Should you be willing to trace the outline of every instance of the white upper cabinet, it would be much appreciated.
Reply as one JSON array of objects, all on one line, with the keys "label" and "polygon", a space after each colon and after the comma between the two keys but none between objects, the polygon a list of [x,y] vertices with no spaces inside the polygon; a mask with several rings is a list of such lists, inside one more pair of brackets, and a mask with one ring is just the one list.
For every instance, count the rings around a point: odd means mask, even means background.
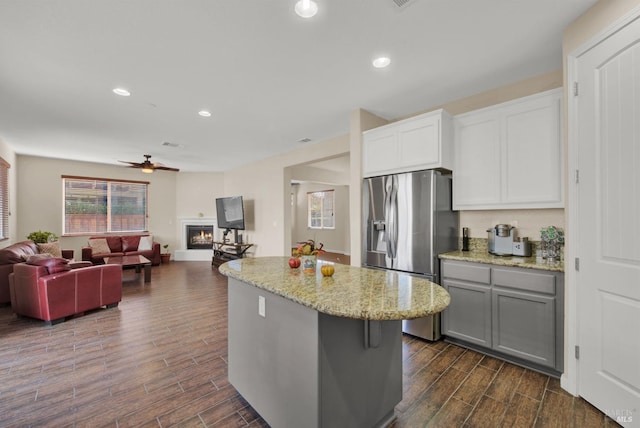
[{"label": "white upper cabinet", "polygon": [[363,140],[363,173],[365,177],[374,175],[378,172],[383,173],[393,170],[399,163],[399,152],[397,149],[397,134],[395,128],[389,128],[388,125],[364,133]]},{"label": "white upper cabinet", "polygon": [[449,114],[442,109],[427,113],[370,130],[363,133],[363,173],[365,177],[426,169],[441,168],[451,170],[453,165],[452,154],[452,120]]},{"label": "white upper cabinet", "polygon": [[556,89],[494,106],[456,116],[454,136],[455,165],[453,169],[453,199],[454,209],[461,210],[546,208],[563,208],[563,155],[561,135],[561,89]]}]

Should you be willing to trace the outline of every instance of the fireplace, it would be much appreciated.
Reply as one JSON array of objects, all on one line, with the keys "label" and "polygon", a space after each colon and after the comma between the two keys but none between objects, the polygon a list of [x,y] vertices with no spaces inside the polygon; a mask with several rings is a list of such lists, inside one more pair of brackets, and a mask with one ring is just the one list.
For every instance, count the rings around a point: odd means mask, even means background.
[{"label": "fireplace", "polygon": [[213,249],[213,225],[187,225],[185,230],[186,236],[186,249]]}]

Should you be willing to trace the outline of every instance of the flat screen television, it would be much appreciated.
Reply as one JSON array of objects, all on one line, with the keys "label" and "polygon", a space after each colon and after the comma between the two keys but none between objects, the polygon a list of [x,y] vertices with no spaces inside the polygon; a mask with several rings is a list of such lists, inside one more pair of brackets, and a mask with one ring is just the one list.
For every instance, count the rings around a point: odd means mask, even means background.
[{"label": "flat screen television", "polygon": [[234,196],[232,197],[228,197],[216,198],[216,202],[217,224],[219,229],[244,230],[245,228],[243,201],[242,196]]}]

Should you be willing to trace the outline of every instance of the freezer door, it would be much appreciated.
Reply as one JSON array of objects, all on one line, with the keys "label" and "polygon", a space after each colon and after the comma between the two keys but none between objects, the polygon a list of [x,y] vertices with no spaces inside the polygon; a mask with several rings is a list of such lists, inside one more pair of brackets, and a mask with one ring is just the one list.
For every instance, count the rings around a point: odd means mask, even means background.
[{"label": "freezer door", "polygon": [[389,194],[386,190],[389,176],[383,177],[375,177],[365,179],[363,184],[363,264],[369,266],[387,268],[391,268],[391,261],[387,254],[388,252],[387,221],[386,217],[389,213]]}]

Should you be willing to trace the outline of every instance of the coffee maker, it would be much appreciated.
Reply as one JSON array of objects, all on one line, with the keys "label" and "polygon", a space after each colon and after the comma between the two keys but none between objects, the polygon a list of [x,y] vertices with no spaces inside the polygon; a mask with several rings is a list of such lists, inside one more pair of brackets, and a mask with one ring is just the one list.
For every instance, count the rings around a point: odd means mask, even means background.
[{"label": "coffee maker", "polygon": [[495,227],[487,230],[488,234],[488,252],[491,254],[503,256],[513,255],[513,245],[516,232],[515,228],[507,224],[497,224]]}]

